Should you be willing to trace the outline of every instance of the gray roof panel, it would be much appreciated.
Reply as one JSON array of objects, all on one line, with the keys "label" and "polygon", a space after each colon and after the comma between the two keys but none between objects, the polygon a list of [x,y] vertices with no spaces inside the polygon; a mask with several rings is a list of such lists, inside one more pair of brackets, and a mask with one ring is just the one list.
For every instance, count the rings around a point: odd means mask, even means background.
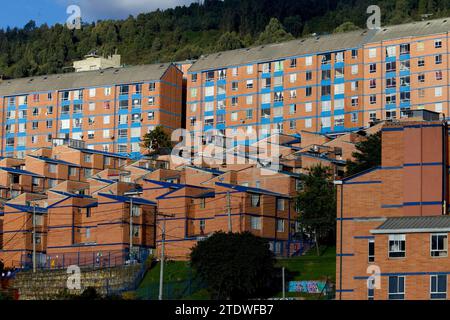
[{"label": "gray roof panel", "polygon": [[107,86],[117,84],[122,84],[135,83],[145,81],[153,81],[160,80],[171,64],[169,63],[160,64],[146,65],[90,71],[75,73],[70,73],[50,75],[0,81],[0,96],[7,96],[25,94],[36,92],[46,92],[56,90],[60,91],[93,87]]},{"label": "gray roof panel", "polygon": [[210,54],[201,57],[192,66],[188,72],[197,72],[250,64],[250,63],[271,61],[284,59],[289,57],[293,57],[324,52],[330,52],[353,48],[358,48],[366,44],[395,39],[416,36],[421,36],[445,33],[450,30],[450,18],[443,18],[443,19],[415,22],[399,25],[384,27],[378,30],[362,30],[316,37],[312,37],[293,40],[286,42],[228,51]]},{"label": "gray roof panel", "polygon": [[446,231],[450,232],[450,216],[429,216],[425,217],[403,217],[389,218],[380,226],[377,229],[370,231],[375,234],[398,233],[406,233],[429,232],[442,232]]}]

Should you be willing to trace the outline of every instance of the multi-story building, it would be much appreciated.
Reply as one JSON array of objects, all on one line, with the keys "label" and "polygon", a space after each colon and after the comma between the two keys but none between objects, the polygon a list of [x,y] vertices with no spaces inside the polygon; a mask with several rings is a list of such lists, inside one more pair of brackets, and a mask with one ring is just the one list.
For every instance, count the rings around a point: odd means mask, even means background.
[{"label": "multi-story building", "polygon": [[449,174],[448,170],[449,148],[449,131],[446,121],[416,121],[410,119],[385,124],[382,129],[382,161],[381,166],[344,179],[337,183],[337,275],[336,279],[337,299],[446,299],[450,270],[450,261],[448,255],[448,234],[450,230],[450,220],[448,207],[449,195]]},{"label": "multi-story building", "polygon": [[142,136],[157,125],[161,125],[169,131],[182,127],[182,72],[173,64],[148,65],[53,75],[2,81],[0,87],[1,156],[24,158],[26,154],[43,147],[51,147],[54,139],[72,139],[85,141],[88,149],[131,155],[133,157],[141,157],[141,148],[140,143]]},{"label": "multi-story building", "polygon": [[202,132],[209,129],[225,130],[230,128],[232,133],[241,130],[238,135],[255,134],[260,138],[274,131],[300,136],[302,130],[325,133],[340,133],[367,127],[371,121],[395,119],[403,116],[407,109],[425,109],[449,115],[448,99],[449,89],[448,67],[450,19],[439,19],[385,27],[378,30],[368,30],[299,39],[286,42],[205,55],[192,65],[188,72],[187,126],[191,131]]}]

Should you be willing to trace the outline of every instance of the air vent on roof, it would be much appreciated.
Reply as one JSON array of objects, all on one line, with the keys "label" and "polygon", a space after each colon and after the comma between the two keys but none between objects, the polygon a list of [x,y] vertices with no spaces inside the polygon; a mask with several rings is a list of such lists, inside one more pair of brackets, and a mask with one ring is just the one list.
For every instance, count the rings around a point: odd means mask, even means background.
[{"label": "air vent on roof", "polygon": [[447,23],[448,20],[444,20],[443,23]]},{"label": "air vent on roof", "polygon": [[429,22],[426,24],[427,26],[431,25],[431,22]]}]

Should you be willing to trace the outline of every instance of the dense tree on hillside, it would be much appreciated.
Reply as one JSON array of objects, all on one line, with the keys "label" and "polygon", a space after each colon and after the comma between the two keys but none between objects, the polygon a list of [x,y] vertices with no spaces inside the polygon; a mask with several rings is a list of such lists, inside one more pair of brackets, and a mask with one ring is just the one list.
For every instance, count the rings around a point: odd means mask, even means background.
[{"label": "dense tree on hillside", "polygon": [[355,160],[347,160],[347,170],[346,175],[349,176],[353,175],[380,165],[381,163],[381,150],[382,148],[381,143],[382,139],[381,132],[370,135],[364,140],[356,144],[356,151],[352,155]]},{"label": "dense tree on hillside", "polygon": [[292,35],[286,31],[280,22],[275,18],[271,18],[269,23],[261,34],[255,44],[261,45],[265,44],[281,42],[291,40],[295,38]]},{"label": "dense tree on hillside", "polygon": [[361,29],[352,22],[344,22],[344,23],[337,27],[334,31],[334,33],[339,33],[353,31]]},{"label": "dense tree on hillside", "polygon": [[191,252],[191,264],[197,275],[206,283],[213,298],[222,300],[229,299],[237,299],[264,298],[266,290],[273,278],[275,270],[275,259],[267,241],[248,232],[244,233],[226,233],[220,232],[214,234],[205,240],[198,242]]},{"label": "dense tree on hillside", "polygon": [[335,189],[332,181],[332,177],[330,168],[319,165],[311,168],[308,175],[304,179],[304,189],[298,195],[296,201],[296,205],[299,212],[299,221],[304,231],[314,239],[316,244],[317,255],[320,255],[320,244],[325,243],[331,239],[335,240],[336,212],[336,206]]},{"label": "dense tree on hillside", "polygon": [[[251,45],[288,38],[290,34],[296,37],[303,35],[330,33],[337,29],[348,28],[351,23],[361,28],[365,27],[367,17],[366,8],[372,4],[378,4],[381,8],[383,24],[401,23],[410,20],[420,20],[424,14],[432,14],[432,19],[450,15],[450,0],[267,0],[206,0],[202,6],[196,3],[187,6],[145,13],[122,20],[108,20],[95,23],[84,23],[81,30],[70,30],[59,24],[52,26],[44,25],[38,26],[32,20],[22,28],[9,28],[0,31],[0,74],[7,78],[46,74],[67,71],[73,60],[81,58],[91,50],[97,49],[100,54],[111,54],[117,50],[123,57],[124,63],[130,65],[135,64],[161,62],[194,58],[217,50]],[[277,35],[271,35],[266,29],[275,31]]]}]

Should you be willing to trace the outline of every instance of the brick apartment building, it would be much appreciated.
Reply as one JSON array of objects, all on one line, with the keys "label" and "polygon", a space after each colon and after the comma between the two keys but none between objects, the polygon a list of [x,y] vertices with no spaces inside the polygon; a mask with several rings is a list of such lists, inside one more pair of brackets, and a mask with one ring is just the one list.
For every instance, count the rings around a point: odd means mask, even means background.
[{"label": "brick apartment building", "polygon": [[[161,225],[166,222],[166,254],[169,259],[182,260],[188,259],[192,246],[217,231],[251,232],[268,240],[273,251],[280,256],[291,256],[304,251],[304,244],[298,236],[299,228],[293,199],[302,186],[302,175],[306,174],[309,166],[320,163],[331,167],[337,178],[341,177],[342,157],[348,155],[362,134],[349,133],[334,139],[320,133],[305,133],[305,140],[278,134],[280,157],[278,166],[272,167],[252,161],[254,148],[261,150],[264,145],[261,141],[245,148],[235,147],[225,151],[245,162],[195,165],[204,161],[203,155],[195,154],[191,164],[175,164],[172,157],[144,158],[134,162],[120,154],[87,149],[82,141],[64,141],[51,148],[43,148],[33,151],[22,159],[5,158],[0,160],[0,179],[4,183],[0,219],[0,257],[7,266],[30,267],[32,259],[32,215],[36,215],[36,257],[39,267],[56,268],[71,264],[107,266],[127,263],[130,259],[130,237],[132,241],[132,257],[138,258],[153,251],[156,255],[160,254],[162,240]],[[268,154],[261,163],[270,163],[274,155]],[[134,212],[132,224],[130,224],[130,211]],[[317,159],[312,163],[308,157]]]},{"label": "brick apartment building", "polygon": [[449,114],[448,96],[449,92],[448,64],[449,46],[448,41],[449,19],[439,19],[386,27],[379,30],[368,30],[298,39],[287,42],[204,55],[188,71],[187,127],[201,132],[211,129],[236,131],[240,129],[249,134],[254,132],[261,138],[275,131],[299,136],[301,131],[328,133],[340,133],[367,127],[371,121],[395,119],[403,116],[406,110],[423,109]]},{"label": "brick apartment building", "polygon": [[[449,130],[445,121],[416,121],[410,119],[385,124],[382,129],[382,161],[381,166],[345,179],[338,185],[337,234],[337,299],[385,300],[390,299],[447,299],[450,268],[450,261],[448,255],[448,236],[450,221],[448,206],[449,196]],[[368,286],[368,281],[378,286]]]},{"label": "brick apartment building", "polygon": [[155,64],[138,66],[44,76],[2,81],[0,85],[0,121],[2,129],[0,133],[1,149],[1,156],[23,158],[29,153],[39,148],[52,146],[53,139],[72,139],[85,141],[88,149],[117,153],[140,157],[140,140],[142,136],[157,125],[163,125],[168,131],[180,128],[184,122],[182,118],[182,72],[174,64]]}]

